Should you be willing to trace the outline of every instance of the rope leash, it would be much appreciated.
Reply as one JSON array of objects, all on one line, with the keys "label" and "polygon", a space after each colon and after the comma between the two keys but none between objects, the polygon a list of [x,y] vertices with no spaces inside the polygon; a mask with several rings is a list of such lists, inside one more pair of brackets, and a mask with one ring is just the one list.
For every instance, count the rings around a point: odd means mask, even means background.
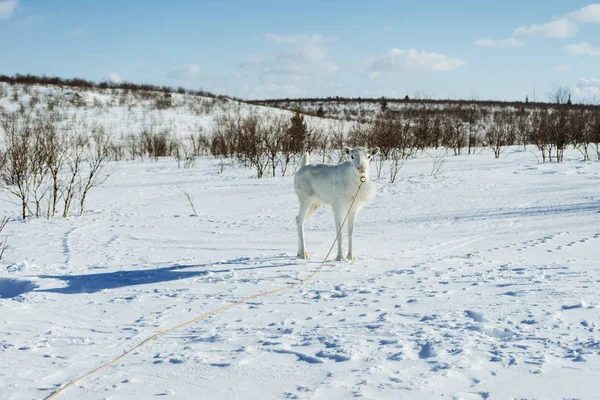
[{"label": "rope leash", "polygon": [[108,362],[80,377],[73,380],[48,396],[43,400],[49,400],[54,398],[70,387],[92,375],[123,359],[148,343],[166,334],[207,318],[220,312],[256,298],[290,289],[304,284],[309,281],[320,272],[331,253],[339,237],[357,197],[358,194],[366,180],[365,176],[361,176],[360,181],[361,182],[354,196],[347,213],[343,220],[341,225],[337,232],[336,236],[324,259],[316,270],[310,276],[299,282],[287,285],[283,287],[258,293],[215,309],[199,316],[191,320],[159,332],[150,337],[124,353],[120,356]]}]

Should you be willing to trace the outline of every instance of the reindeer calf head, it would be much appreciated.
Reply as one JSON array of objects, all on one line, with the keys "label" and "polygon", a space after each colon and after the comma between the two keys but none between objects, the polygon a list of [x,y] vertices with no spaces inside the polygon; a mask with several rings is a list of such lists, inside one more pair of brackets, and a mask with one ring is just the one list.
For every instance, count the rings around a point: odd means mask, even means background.
[{"label": "reindeer calf head", "polygon": [[357,173],[368,178],[369,169],[369,164],[373,159],[374,156],[379,153],[379,148],[377,147],[370,149],[363,147],[359,147],[353,148],[345,147],[344,152],[349,161],[351,161],[356,169],[357,169]]}]

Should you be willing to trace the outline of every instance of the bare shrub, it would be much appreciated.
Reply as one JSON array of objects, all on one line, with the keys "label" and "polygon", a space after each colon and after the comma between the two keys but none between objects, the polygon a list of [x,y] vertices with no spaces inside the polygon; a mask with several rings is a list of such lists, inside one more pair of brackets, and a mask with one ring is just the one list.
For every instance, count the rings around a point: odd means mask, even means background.
[{"label": "bare shrub", "polygon": [[267,150],[265,138],[266,131],[261,119],[257,116],[250,116],[242,120],[239,130],[239,144],[238,153],[241,159],[248,163],[251,168],[255,167],[257,171],[257,178],[260,179],[262,178],[269,161],[267,154]]},{"label": "bare shrub", "polygon": [[82,121],[72,121],[67,131],[65,138],[67,157],[65,172],[65,180],[61,189],[61,196],[63,200],[63,217],[67,218],[70,214],[73,202],[81,187],[80,182],[80,176],[85,154],[84,153],[88,145],[88,125]]},{"label": "bare shrub", "polygon": [[162,95],[158,94],[154,97],[153,107],[158,110],[164,110],[173,107],[172,96],[170,93],[166,93]]},{"label": "bare shrub", "polygon": [[0,127],[5,139],[4,147],[0,159],[0,175],[4,189],[19,199],[22,218],[45,215],[50,218],[56,216],[59,200],[63,202],[63,216],[67,218],[77,197],[82,213],[89,190],[103,181],[101,174],[114,146],[109,139],[104,127],[96,126],[91,132],[85,122],[74,120],[65,126],[62,116],[54,112],[45,112],[33,118],[28,114],[5,114],[0,117]]},{"label": "bare shrub", "polygon": [[549,116],[549,133],[550,145],[556,149],[556,160],[558,164],[563,161],[564,151],[569,142],[570,126],[569,109],[563,105],[555,109],[553,109]]},{"label": "bare shrub", "polygon": [[[7,245],[8,236],[6,235],[5,234],[4,239],[5,240],[0,241],[1,250],[0,251],[0,260],[1,260],[6,249]],[[11,219],[8,217],[3,217],[1,221],[0,222],[0,232],[2,232],[9,221]]]},{"label": "bare shrub", "polygon": [[487,127],[485,130],[485,144],[494,151],[494,155],[497,160],[500,157],[503,147],[510,145],[514,142],[516,135],[516,126],[514,113],[502,111],[496,111],[491,117]]},{"label": "bare shrub", "polygon": [[83,215],[85,207],[85,202],[89,191],[93,188],[105,182],[111,173],[106,170],[112,146],[111,138],[105,127],[101,125],[95,125],[92,130],[90,137],[85,143],[87,146],[87,156],[86,161],[87,165],[87,169],[82,177],[80,185],[80,215]]},{"label": "bare shrub", "polygon": [[454,151],[454,155],[461,155],[461,149],[466,146],[467,138],[467,133],[463,121],[458,112],[454,111],[445,115],[442,121],[442,145],[448,149],[452,149]]},{"label": "bare shrub", "polygon": [[193,212],[192,216],[197,216],[198,214],[195,207],[193,200],[190,194],[182,189],[180,186],[177,186],[178,188],[184,195],[187,199]]},{"label": "bare shrub", "polygon": [[210,141],[209,136],[205,134],[202,126],[199,126],[196,132],[189,135],[189,140],[191,144],[191,150],[194,156],[200,156],[208,154],[210,150]]},{"label": "bare shrub", "polygon": [[8,113],[0,116],[0,127],[4,134],[4,149],[0,155],[2,187],[17,198],[21,208],[21,215],[24,221],[27,217],[30,188],[33,178],[33,167],[32,157],[34,150],[34,141],[33,124],[30,116],[17,113]]},{"label": "bare shrub", "polygon": [[61,131],[59,125],[63,118],[59,114],[51,112],[47,116],[42,126],[43,130],[43,140],[45,152],[45,160],[47,169],[50,176],[51,183],[49,205],[47,212],[49,217],[54,217],[56,214],[58,202],[60,198],[60,180],[62,171],[67,158],[66,145],[64,135]]},{"label": "bare shrub", "polygon": [[394,183],[400,169],[407,159],[414,155],[417,148],[417,143],[411,127],[411,123],[409,119],[402,119],[400,114],[389,110],[385,112],[380,112],[372,127],[372,132],[370,136],[374,145],[380,148],[380,156],[376,161],[376,166],[378,179],[381,179],[383,164],[387,161],[389,165],[390,183]]},{"label": "bare shrub", "polygon": [[582,155],[585,161],[589,161],[590,159],[589,149],[593,140],[592,133],[592,114],[585,110],[581,109],[572,111],[570,115],[570,122],[569,126],[570,130],[569,138],[575,149],[577,149]]},{"label": "bare shrub", "polygon": [[[283,158],[283,145],[288,127],[288,121],[282,114],[274,117],[267,119],[264,127],[265,131],[264,136],[266,157],[271,166],[272,172],[272,176],[275,177],[277,167]],[[282,171],[287,170],[284,167]]]},{"label": "bare shrub", "polygon": [[540,151],[542,156],[542,162],[545,162],[547,157],[551,159],[551,150],[549,130],[549,110],[537,110],[532,113],[531,118],[530,132],[528,136],[530,141],[535,144]]},{"label": "bare shrub", "polygon": [[593,145],[597,156],[597,160],[600,161],[600,111],[596,111],[591,118],[590,134],[591,142]]}]

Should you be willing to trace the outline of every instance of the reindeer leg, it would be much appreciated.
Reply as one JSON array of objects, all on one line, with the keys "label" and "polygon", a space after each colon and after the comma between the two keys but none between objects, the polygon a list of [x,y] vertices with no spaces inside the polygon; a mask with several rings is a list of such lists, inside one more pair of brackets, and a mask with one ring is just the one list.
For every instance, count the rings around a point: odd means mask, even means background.
[{"label": "reindeer leg", "polygon": [[298,236],[298,252],[297,257],[303,259],[309,258],[306,249],[304,235],[304,222],[311,206],[310,202],[300,200],[300,210],[296,220]]},{"label": "reindeer leg", "polygon": [[352,210],[349,214],[347,224],[348,222],[348,250],[347,259],[349,260],[353,260],[355,259],[353,255],[353,235],[354,231],[355,219],[357,212],[356,210]]},{"label": "reindeer leg", "polygon": [[342,212],[341,208],[338,206],[334,206],[333,208],[336,230],[336,235],[339,231],[339,235],[337,238],[338,251],[336,259],[336,261],[344,260],[343,259],[342,242],[343,238],[343,234],[340,228],[342,224],[343,219]]}]

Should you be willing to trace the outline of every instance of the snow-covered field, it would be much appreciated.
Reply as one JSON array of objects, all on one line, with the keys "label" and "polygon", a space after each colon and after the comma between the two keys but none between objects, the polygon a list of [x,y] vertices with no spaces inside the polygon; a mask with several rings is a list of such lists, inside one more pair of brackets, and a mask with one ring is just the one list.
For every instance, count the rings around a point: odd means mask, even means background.
[{"label": "snow-covered field", "polygon": [[[580,163],[577,152],[567,152],[564,164],[538,164],[533,154],[512,148],[498,161],[487,151],[475,156],[446,157],[442,173],[431,177],[432,159],[420,158],[407,162],[396,185],[377,181],[378,196],[358,215],[354,261],[327,262],[323,270],[306,285],[250,301],[152,341],[133,354],[66,390],[59,399],[276,399],[344,399],[354,397],[370,399],[600,399],[600,162]],[[120,163],[106,184],[93,190],[84,217],[10,221],[5,230],[9,244],[0,265],[0,391],[2,399],[38,399],[123,353],[155,333],[252,294],[300,281],[317,268],[335,236],[331,209],[323,208],[307,224],[307,245],[312,259],[297,261],[294,218],[298,207],[291,176],[256,180],[252,171],[232,166],[219,176],[215,160],[199,158],[194,169],[178,169],[173,159],[141,163]],[[17,207],[1,202],[3,215],[18,215]],[[181,189],[191,195],[199,215],[194,215]]]}]

